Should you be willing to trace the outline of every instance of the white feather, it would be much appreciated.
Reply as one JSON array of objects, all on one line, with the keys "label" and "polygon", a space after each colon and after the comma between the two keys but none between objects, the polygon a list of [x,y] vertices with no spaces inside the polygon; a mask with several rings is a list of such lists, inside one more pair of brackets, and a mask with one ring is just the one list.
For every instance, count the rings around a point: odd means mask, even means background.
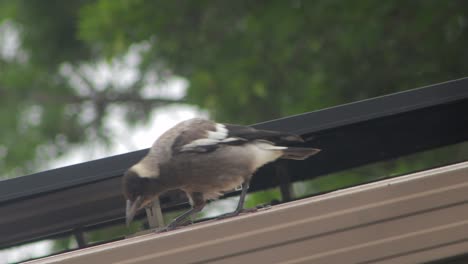
[{"label": "white feather", "polygon": [[226,138],[228,134],[228,131],[223,124],[216,124],[216,131],[207,131],[207,137],[211,139],[213,139],[222,140]]},{"label": "white feather", "polygon": [[281,146],[276,146],[271,142],[264,140],[258,140],[253,144],[259,148],[266,150],[282,150],[287,149],[287,147]]},{"label": "white feather", "polygon": [[196,147],[213,145],[218,144],[220,141],[216,139],[204,138],[202,139],[198,139],[190,143],[183,146],[182,149],[183,150],[188,150],[192,148],[196,148]]},{"label": "white feather", "polygon": [[207,131],[208,133],[208,138],[220,140],[225,139],[227,136],[227,132],[225,130],[227,129],[221,130],[217,129],[216,131]]},{"label": "white feather", "polygon": [[131,167],[130,170],[132,170],[137,173],[139,177],[148,178],[157,178],[159,175],[159,171],[155,171],[148,168],[143,164],[145,163],[140,162]]},{"label": "white feather", "polygon": [[217,123],[216,125],[216,129],[221,132],[226,134],[226,135],[228,134],[228,130],[224,124]]},{"label": "white feather", "polygon": [[236,141],[242,141],[240,140],[246,141],[245,139],[234,137],[230,137],[228,138],[227,138],[221,141],[222,142],[224,143]]},{"label": "white feather", "polygon": [[[224,127],[226,126],[222,124],[217,123],[219,124],[216,124],[216,131],[207,131],[207,138],[198,139],[191,142],[191,143],[187,144],[182,147],[182,151],[184,151],[192,149],[197,147],[213,145],[219,144],[223,140],[225,140],[228,134],[228,130]],[[225,141],[228,142],[230,141]]]},{"label": "white feather", "polygon": [[253,157],[254,157],[252,165],[255,170],[260,167],[277,159],[283,155],[282,149],[283,150],[288,148],[281,146],[276,146],[271,143],[267,141],[259,140],[247,145],[250,152],[254,154]]}]

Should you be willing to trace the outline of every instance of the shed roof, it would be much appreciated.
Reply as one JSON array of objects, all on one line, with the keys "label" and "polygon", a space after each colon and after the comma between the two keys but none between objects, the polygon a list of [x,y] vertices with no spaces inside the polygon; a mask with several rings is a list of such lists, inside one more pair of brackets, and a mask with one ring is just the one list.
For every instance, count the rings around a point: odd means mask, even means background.
[{"label": "shed roof", "polygon": [[231,219],[210,221],[161,234],[150,234],[42,259],[30,263],[117,263],[121,264],[170,263],[324,263],[359,263],[420,263],[468,252],[468,176],[468,162],[453,165],[338,191],[320,196],[287,203],[260,212],[247,214]]}]

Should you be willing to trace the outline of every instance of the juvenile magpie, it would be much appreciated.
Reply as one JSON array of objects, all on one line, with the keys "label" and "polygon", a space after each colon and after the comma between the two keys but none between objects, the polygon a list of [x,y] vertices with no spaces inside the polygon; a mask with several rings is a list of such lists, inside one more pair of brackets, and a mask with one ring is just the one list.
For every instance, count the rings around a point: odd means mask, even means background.
[{"label": "juvenile magpie", "polygon": [[302,160],[319,152],[317,148],[287,147],[288,143],[304,142],[300,136],[287,133],[255,129],[251,127],[229,124],[223,124],[200,118],[195,118],[181,122],[160,136],[151,147],[148,154],[140,161],[125,172],[123,179],[123,191],[127,200],[126,211],[126,219],[127,225],[131,222],[137,210],[145,207],[156,197],[169,190],[180,189],[186,193],[192,208],[176,218],[167,226],[166,230],[173,229],[186,220],[189,216],[202,210],[207,200],[216,199],[224,193],[242,185],[242,190],[237,207],[234,212],[224,215],[223,217],[238,215],[243,209],[243,205],[252,175],[260,167],[279,158],[286,159]]}]

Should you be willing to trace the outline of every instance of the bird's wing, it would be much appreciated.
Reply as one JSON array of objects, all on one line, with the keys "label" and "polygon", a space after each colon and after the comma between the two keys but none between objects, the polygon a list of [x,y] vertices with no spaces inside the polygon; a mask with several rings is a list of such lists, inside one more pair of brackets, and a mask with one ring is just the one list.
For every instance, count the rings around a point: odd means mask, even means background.
[{"label": "bird's wing", "polygon": [[297,142],[305,142],[300,136],[293,134],[284,132],[265,130],[261,130],[246,126],[237,125],[229,124],[224,124],[228,132],[228,137],[241,138],[247,141],[258,140],[265,140],[277,143]]},{"label": "bird's wing", "polygon": [[280,132],[255,129],[251,127],[237,125],[216,123],[208,120],[200,119],[192,119],[183,126],[178,129],[177,134],[172,145],[172,151],[173,155],[178,153],[187,152],[200,152],[198,153],[210,152],[222,145],[240,145],[255,140],[267,140],[273,142],[277,142],[281,141],[286,142],[303,142],[302,138],[292,134]]},{"label": "bird's wing", "polygon": [[201,119],[198,118],[189,120],[186,124],[179,129],[172,145],[172,150],[173,154],[186,151],[207,152],[209,147],[217,144],[221,140],[225,138],[227,134],[220,125],[218,127],[216,123],[209,120]]},{"label": "bird's wing", "polygon": [[174,140],[172,146],[173,155],[182,152],[209,152],[214,150],[219,147],[220,144],[226,144],[230,142],[239,141],[243,139],[233,138],[229,138],[229,132],[225,125],[208,120],[200,119],[194,119],[189,122],[181,129],[179,129],[177,137]]}]

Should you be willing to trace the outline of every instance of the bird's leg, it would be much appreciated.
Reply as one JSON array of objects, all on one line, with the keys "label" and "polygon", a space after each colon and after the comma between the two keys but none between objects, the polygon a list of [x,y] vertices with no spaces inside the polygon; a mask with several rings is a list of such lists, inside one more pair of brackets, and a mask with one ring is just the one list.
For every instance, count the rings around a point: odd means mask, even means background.
[{"label": "bird's leg", "polygon": [[249,186],[250,180],[246,180],[243,184],[242,182],[242,191],[240,195],[237,207],[233,212],[228,213],[218,216],[217,219],[222,219],[230,217],[236,216],[242,212],[243,211],[244,211],[243,207],[246,195],[249,188]]},{"label": "bird's leg", "polygon": [[247,194],[249,187],[249,185],[250,179],[242,184],[242,189],[241,193],[236,210],[232,213],[235,213],[235,215],[239,214],[242,211],[245,200],[245,198]]},{"label": "bird's leg", "polygon": [[197,193],[191,193],[190,195],[192,203],[192,208],[174,219],[174,220],[163,229],[160,231],[169,231],[174,229],[178,226],[183,223],[187,220],[187,218],[196,213],[201,211],[205,205],[205,201],[202,193],[195,192]]}]

